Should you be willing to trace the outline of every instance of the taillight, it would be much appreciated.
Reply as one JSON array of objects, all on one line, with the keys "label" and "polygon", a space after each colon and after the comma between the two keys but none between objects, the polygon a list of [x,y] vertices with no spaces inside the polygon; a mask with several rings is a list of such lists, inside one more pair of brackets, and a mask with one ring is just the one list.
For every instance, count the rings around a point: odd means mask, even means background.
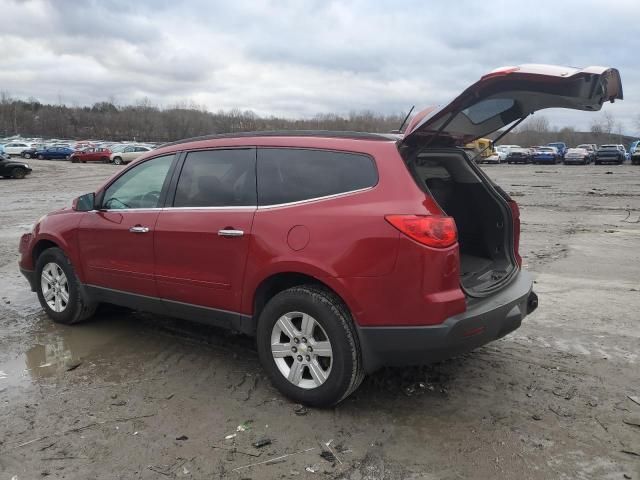
[{"label": "taillight", "polygon": [[389,223],[401,232],[416,241],[427,246],[437,248],[446,248],[456,243],[457,239],[457,230],[455,222],[452,217],[439,216],[405,215],[388,215],[384,217]]},{"label": "taillight", "polygon": [[520,224],[520,213],[519,208],[516,202],[511,199],[508,202],[511,210],[513,222],[513,231],[514,249],[516,260],[519,266],[522,266],[522,259],[519,253]]}]

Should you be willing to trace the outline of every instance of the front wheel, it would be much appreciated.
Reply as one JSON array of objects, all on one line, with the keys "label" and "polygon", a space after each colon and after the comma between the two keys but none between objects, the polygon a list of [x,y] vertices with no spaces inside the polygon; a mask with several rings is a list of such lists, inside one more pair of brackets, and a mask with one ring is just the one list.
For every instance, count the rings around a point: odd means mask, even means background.
[{"label": "front wheel", "polygon": [[260,316],[257,331],[258,353],[262,364],[275,387],[294,401],[316,407],[327,407],[337,404],[353,392],[360,384],[364,376],[359,345],[350,313],[339,298],[331,292],[315,286],[308,285],[288,289],[276,295],[268,302]]},{"label": "front wheel", "polygon": [[49,248],[40,255],[36,263],[37,293],[41,305],[47,314],[54,322],[64,324],[74,324],[90,318],[95,312],[96,305],[87,298],[82,287],[75,274],[72,264],[60,248]]},{"label": "front wheel", "polygon": [[29,153],[24,153],[24,157],[25,159],[29,159],[31,158],[31,154]]},{"label": "front wheel", "polygon": [[36,157],[40,160],[44,160],[44,156],[40,154],[41,155],[39,155]]},{"label": "front wheel", "polygon": [[23,179],[26,175],[27,171],[23,168],[18,167],[14,168],[13,168],[11,172],[11,176],[16,179]]}]

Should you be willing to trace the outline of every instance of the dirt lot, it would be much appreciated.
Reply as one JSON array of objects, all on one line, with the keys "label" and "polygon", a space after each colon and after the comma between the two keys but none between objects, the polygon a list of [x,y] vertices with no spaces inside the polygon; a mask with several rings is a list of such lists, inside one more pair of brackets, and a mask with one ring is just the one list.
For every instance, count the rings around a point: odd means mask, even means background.
[{"label": "dirt lot", "polygon": [[[117,168],[111,165],[74,165],[64,162],[31,161],[35,172],[24,181],[0,180],[0,480],[47,478],[87,479],[92,478],[222,478],[449,479],[472,478],[537,479],[640,479],[640,406],[628,397],[640,398],[640,222],[640,168],[631,166],[486,166],[486,170],[521,204],[523,220],[522,250],[526,266],[534,272],[541,306],[514,334],[465,356],[430,367],[381,371],[367,380],[352,397],[333,410],[299,410],[275,391],[264,377],[251,339],[169,319],[106,308],[95,321],[71,328],[54,325],[41,313],[35,294],[31,293],[16,267],[18,239],[42,213],[70,204],[72,197],[90,191]],[[273,443],[257,450],[251,443],[267,435]]]}]

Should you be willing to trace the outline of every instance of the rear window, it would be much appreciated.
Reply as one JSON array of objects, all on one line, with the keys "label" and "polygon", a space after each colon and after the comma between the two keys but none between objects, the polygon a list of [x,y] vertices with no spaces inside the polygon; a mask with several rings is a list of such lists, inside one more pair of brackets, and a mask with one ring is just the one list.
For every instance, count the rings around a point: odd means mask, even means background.
[{"label": "rear window", "polygon": [[319,198],[331,195],[354,191],[374,186],[378,180],[378,175],[372,158],[363,154],[307,149],[281,148],[262,148],[258,154],[258,205],[274,205]]}]

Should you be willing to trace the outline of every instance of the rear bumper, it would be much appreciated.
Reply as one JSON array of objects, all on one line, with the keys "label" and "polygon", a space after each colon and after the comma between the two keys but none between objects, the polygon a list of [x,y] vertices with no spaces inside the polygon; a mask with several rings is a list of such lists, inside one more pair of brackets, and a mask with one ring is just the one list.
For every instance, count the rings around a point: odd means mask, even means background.
[{"label": "rear bumper", "polygon": [[537,296],[532,290],[532,276],[522,270],[518,276],[508,287],[489,297],[469,301],[465,312],[449,318],[439,325],[412,327],[357,327],[361,346],[365,370],[370,373],[384,366],[422,365],[438,361],[470,351],[492,341],[502,337],[518,328],[525,316],[537,308]]}]

